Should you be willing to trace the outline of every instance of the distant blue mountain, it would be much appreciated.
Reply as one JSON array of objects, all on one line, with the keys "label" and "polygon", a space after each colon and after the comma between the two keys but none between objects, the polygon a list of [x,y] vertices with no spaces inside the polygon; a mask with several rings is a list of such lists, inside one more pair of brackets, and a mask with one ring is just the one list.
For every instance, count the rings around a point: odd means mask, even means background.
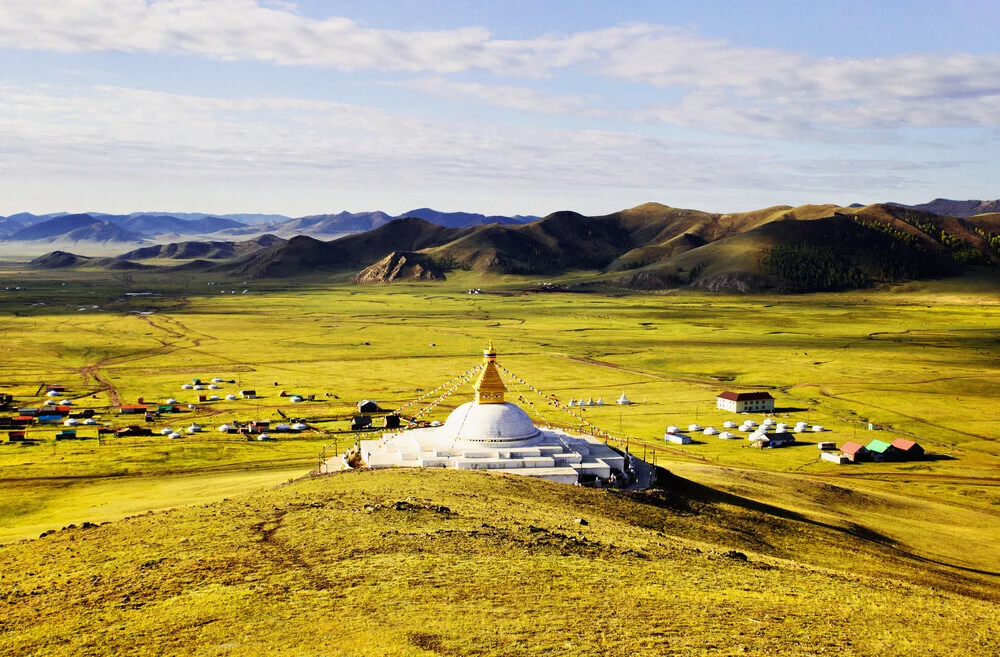
[{"label": "distant blue mountain", "polygon": [[477,213],[457,212],[443,212],[434,210],[430,208],[418,208],[397,216],[397,218],[411,217],[418,218],[446,227],[467,227],[492,223],[507,224],[518,224],[529,223],[541,217],[519,215],[511,216],[493,215],[489,216]]}]

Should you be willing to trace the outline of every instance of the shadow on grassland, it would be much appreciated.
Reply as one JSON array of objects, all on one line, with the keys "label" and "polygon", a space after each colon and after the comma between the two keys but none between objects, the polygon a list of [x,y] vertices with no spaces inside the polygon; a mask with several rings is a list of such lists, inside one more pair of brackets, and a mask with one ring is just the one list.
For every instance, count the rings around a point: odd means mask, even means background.
[{"label": "shadow on grassland", "polygon": [[631,501],[672,509],[676,511],[698,515],[702,510],[701,505],[724,504],[788,521],[799,522],[858,539],[885,548],[902,557],[916,561],[974,574],[1000,577],[1000,572],[967,567],[919,555],[907,550],[897,541],[886,535],[860,524],[849,522],[845,526],[832,524],[816,520],[800,513],[717,489],[680,477],[658,466],[655,478],[657,489],[628,495]]}]

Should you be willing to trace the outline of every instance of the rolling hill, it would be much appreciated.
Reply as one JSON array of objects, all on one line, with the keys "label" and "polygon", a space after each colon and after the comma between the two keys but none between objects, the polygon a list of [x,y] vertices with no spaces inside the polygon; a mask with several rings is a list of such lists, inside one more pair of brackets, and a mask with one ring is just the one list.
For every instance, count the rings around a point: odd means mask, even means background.
[{"label": "rolling hill", "polygon": [[26,224],[16,219],[8,218],[0,218],[0,238],[13,234],[25,228]]},{"label": "rolling hill", "polygon": [[429,222],[448,227],[456,227],[460,228],[493,223],[508,224],[517,224],[528,223],[540,218],[536,216],[514,215],[516,216],[486,215],[477,213],[457,212],[443,212],[427,208],[418,208],[399,215],[395,218],[418,218]]},{"label": "rolling hill", "polygon": [[244,256],[253,252],[283,244],[287,241],[272,235],[264,235],[254,239],[239,242],[223,241],[193,241],[163,244],[140,248],[120,255],[117,259],[128,260],[167,259],[199,259],[220,260]]},{"label": "rolling hill", "polygon": [[105,219],[96,218],[88,214],[60,216],[42,221],[19,230],[5,239],[13,241],[33,241],[37,240],[77,242],[82,241],[107,242],[138,242],[144,240],[144,235],[133,232]]},{"label": "rolling hill", "polygon": [[245,224],[235,220],[216,217],[208,217],[196,219],[184,219],[166,215],[140,215],[113,219],[116,223],[127,230],[150,236],[169,234],[194,235],[201,234],[209,234],[228,229],[245,227]]},{"label": "rolling hill", "polygon": [[[295,220],[301,230],[332,231],[379,223],[378,227],[325,241],[301,234],[286,241],[271,234],[245,241],[193,241],[146,247],[120,255],[124,261],[162,258],[203,260],[192,268],[248,278],[292,277],[321,272],[354,273],[357,280],[433,280],[456,268],[488,274],[551,275],[574,271],[591,271],[600,275],[590,282],[646,290],[693,286],[716,291],[751,292],[765,290],[800,292],[845,289],[956,275],[971,270],[994,277],[1000,261],[1000,212],[960,218],[892,204],[839,206],[833,205],[774,206],[750,212],[718,214],[649,203],[607,215],[591,217],[564,210],[527,223],[490,223],[457,228],[412,218],[390,220],[382,213],[325,215]],[[85,215],[69,215],[22,229],[16,234],[46,234],[71,229],[66,235],[112,228]]]},{"label": "rolling hill", "polygon": [[[101,526],[87,523],[0,548],[0,651],[5,654],[454,655],[657,655],[661,654],[780,655],[996,655],[1000,630],[994,574],[932,560],[864,525],[863,514],[828,505],[831,496],[851,510],[874,506],[885,512],[910,513],[908,501],[802,478],[770,481],[800,502],[826,497],[824,512],[801,513],[664,473],[661,491],[628,494],[474,471],[406,469],[352,472],[301,481],[200,506],[144,514]],[[752,483],[732,471],[734,485]]]},{"label": "rolling hill", "polygon": [[965,200],[965,201],[937,198],[930,202],[911,206],[903,206],[936,214],[964,218],[971,217],[975,215],[1000,212],[1000,199],[994,200]]},{"label": "rolling hill", "polygon": [[285,277],[307,274],[317,271],[330,271],[357,270],[375,263],[395,251],[417,251],[448,243],[460,237],[472,229],[445,228],[419,219],[396,219],[374,230],[351,235],[327,242],[304,236],[295,237],[283,244],[250,256],[238,262],[232,267],[232,271],[239,276],[252,278],[267,277]]}]

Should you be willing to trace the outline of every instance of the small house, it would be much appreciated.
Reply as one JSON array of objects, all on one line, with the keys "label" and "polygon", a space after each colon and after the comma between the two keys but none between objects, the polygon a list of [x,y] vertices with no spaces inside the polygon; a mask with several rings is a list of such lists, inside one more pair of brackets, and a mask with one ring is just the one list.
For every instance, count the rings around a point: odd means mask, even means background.
[{"label": "small house", "polygon": [[127,427],[120,428],[114,431],[115,435],[119,437],[136,436],[152,436],[152,430],[136,425],[131,425]]},{"label": "small house", "polygon": [[77,431],[74,429],[65,429],[57,432],[55,436],[55,440],[73,440],[77,439]]},{"label": "small house", "polygon": [[255,390],[240,390],[240,396],[244,399],[253,399],[257,397],[257,394]]},{"label": "small house", "polygon": [[38,408],[33,408],[27,407],[29,408],[19,408],[17,412],[18,412],[19,416],[37,416],[41,410]]},{"label": "small house", "polygon": [[400,428],[400,416],[392,414],[385,416],[384,421],[384,428],[391,429]]},{"label": "small house", "polygon": [[915,460],[923,458],[925,453],[923,448],[917,442],[902,438],[897,438],[890,444],[900,452],[901,459],[905,460]]},{"label": "small house", "polygon": [[768,392],[737,392],[726,391],[716,396],[718,409],[739,413],[748,412],[774,412],[774,399]]},{"label": "small house", "polygon": [[38,423],[57,423],[62,421],[62,415],[41,415],[37,417]]},{"label": "small house", "polygon": [[784,447],[793,444],[795,440],[793,435],[788,433],[777,433],[768,435],[768,439],[770,442],[770,447],[775,448]]},{"label": "small house", "polygon": [[897,448],[890,443],[878,439],[874,439],[865,446],[871,454],[873,460],[877,462],[902,460],[903,453]]},{"label": "small house", "polygon": [[828,442],[821,442],[817,444],[818,449],[823,451],[830,450],[836,450],[836,443],[827,441]]},{"label": "small house", "polygon": [[9,431],[8,436],[9,442],[22,442],[25,440],[26,432],[22,430],[18,431]]},{"label": "small house", "polygon": [[370,416],[354,416],[351,421],[351,430],[356,431],[372,427],[372,420]]},{"label": "small house", "polygon": [[851,462],[850,458],[846,455],[842,453],[832,452],[824,452],[820,455],[822,460],[831,462],[842,465]]},{"label": "small house", "polygon": [[124,405],[119,408],[119,413],[123,415],[145,414],[146,410],[146,406],[134,405]]},{"label": "small house", "polygon": [[360,413],[375,413],[380,410],[377,403],[371,400],[365,399],[366,400],[359,401],[357,405],[358,411]]},{"label": "small house", "polygon": [[688,436],[684,434],[676,433],[666,433],[664,437],[666,441],[676,444],[680,444],[683,445],[692,443],[692,439]]},{"label": "small house", "polygon": [[871,455],[866,447],[856,442],[848,441],[841,448],[841,453],[845,455],[850,461],[855,462],[867,461],[871,460]]}]

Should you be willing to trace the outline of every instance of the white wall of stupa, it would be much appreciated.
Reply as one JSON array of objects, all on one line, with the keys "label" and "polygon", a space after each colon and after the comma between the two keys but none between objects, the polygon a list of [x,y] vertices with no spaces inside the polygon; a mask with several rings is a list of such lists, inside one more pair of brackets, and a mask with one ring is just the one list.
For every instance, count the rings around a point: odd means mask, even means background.
[{"label": "white wall of stupa", "polygon": [[475,399],[456,408],[442,426],[416,429],[385,435],[376,440],[361,440],[360,450],[363,461],[369,468],[406,467],[432,467],[491,470],[541,478],[562,483],[575,484],[588,475],[603,479],[609,479],[613,472],[622,472],[626,464],[623,456],[594,437],[572,435],[563,431],[536,427],[523,409],[505,400],[506,389],[496,368],[496,353],[491,344],[484,353],[484,367],[475,385]]}]

